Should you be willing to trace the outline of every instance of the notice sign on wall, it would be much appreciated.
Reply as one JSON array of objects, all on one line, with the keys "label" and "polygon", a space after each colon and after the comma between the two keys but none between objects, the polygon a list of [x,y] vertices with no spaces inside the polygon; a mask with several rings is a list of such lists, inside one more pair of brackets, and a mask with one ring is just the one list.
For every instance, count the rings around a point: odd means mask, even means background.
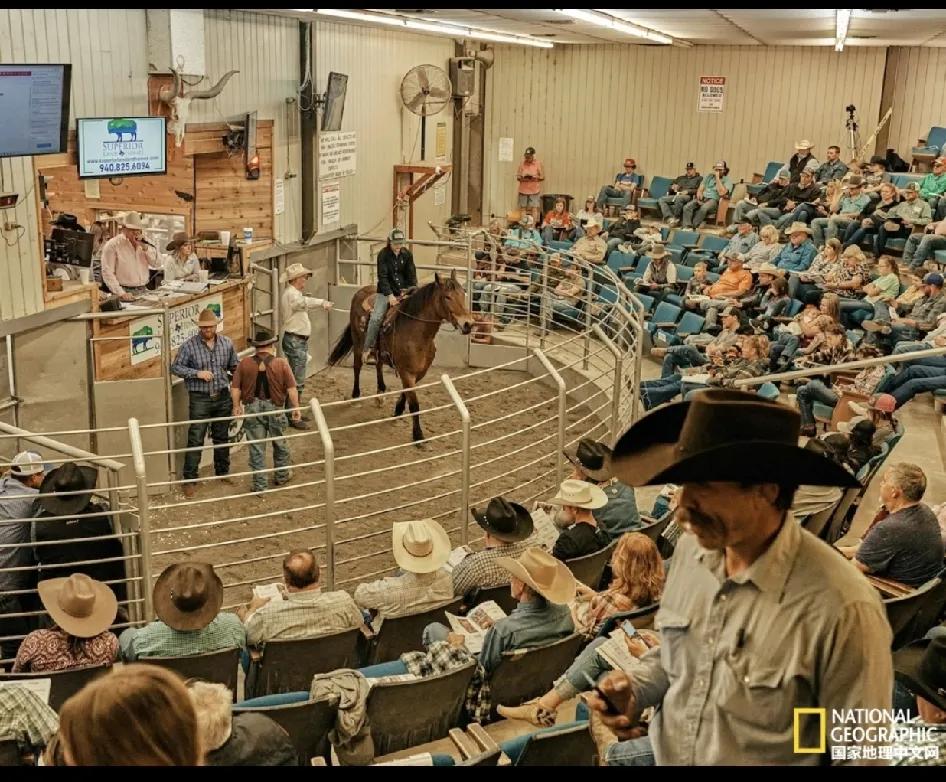
[{"label": "notice sign on wall", "polygon": [[325,182],[321,184],[321,222],[323,226],[332,225],[340,221],[340,183],[336,181],[334,182]]},{"label": "notice sign on wall", "polygon": [[319,179],[330,179],[345,176],[353,176],[356,172],[356,162],[357,140],[355,131],[346,131],[344,132],[322,132],[319,137]]},{"label": "notice sign on wall", "polygon": [[710,76],[700,76],[698,110],[700,112],[723,112],[723,107],[726,81],[726,77]]}]

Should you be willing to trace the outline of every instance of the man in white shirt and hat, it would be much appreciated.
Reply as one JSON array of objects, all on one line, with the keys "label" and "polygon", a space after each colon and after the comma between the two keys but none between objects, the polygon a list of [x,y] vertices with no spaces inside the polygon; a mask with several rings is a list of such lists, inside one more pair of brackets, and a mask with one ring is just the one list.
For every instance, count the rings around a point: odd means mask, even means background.
[{"label": "man in white shirt and hat", "polygon": [[[285,286],[281,301],[282,325],[282,348],[294,375],[300,400],[302,395],[308,358],[308,343],[311,332],[311,324],[308,311],[320,308],[327,311],[333,308],[332,302],[325,299],[307,296],[303,293],[306,283],[313,273],[300,263],[294,263],[287,268],[282,277]],[[302,419],[289,421],[291,427],[304,430],[310,428]]]},{"label": "man in white shirt and hat", "polygon": [[157,265],[157,253],[154,247],[149,245],[142,237],[144,226],[138,212],[128,212],[122,220],[120,232],[103,246],[101,257],[102,278],[111,293],[117,296],[123,301],[130,301],[143,294],[150,279],[150,267]]},{"label": "man in white shirt and hat", "polygon": [[354,593],[355,601],[361,609],[375,612],[383,617],[400,617],[423,612],[454,598],[452,575],[444,568],[451,551],[449,536],[440,524],[430,518],[417,521],[395,522],[392,530],[394,559],[401,570],[400,574],[372,582],[359,584]]}]

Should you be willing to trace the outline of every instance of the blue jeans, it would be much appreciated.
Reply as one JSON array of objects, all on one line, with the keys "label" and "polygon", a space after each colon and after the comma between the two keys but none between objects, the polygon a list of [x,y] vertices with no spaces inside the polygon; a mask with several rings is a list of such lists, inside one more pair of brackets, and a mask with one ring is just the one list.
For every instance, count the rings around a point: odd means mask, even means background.
[{"label": "blue jeans", "polygon": [[873,237],[876,233],[876,228],[872,226],[864,228],[858,221],[852,221],[846,230],[843,242],[843,246],[845,249],[850,246],[858,246],[869,237]]},{"label": "blue jeans", "polygon": [[[295,379],[300,399],[301,401],[305,379],[305,374],[308,358],[308,340],[299,336],[289,333],[284,333],[282,340],[282,346],[285,357],[290,365]],[[290,403],[287,397],[286,406],[290,407]]]},{"label": "blue jeans", "polygon": [[661,378],[668,378],[679,373],[681,368],[705,365],[708,361],[705,355],[695,347],[687,345],[679,345],[668,348],[663,360],[661,371]]},{"label": "blue jeans", "polygon": [[760,226],[771,225],[783,215],[780,209],[769,207],[757,207],[749,212],[748,217]]},{"label": "blue jeans", "polygon": [[821,381],[813,378],[797,390],[797,402],[801,417],[801,426],[813,426],[815,422],[813,409],[816,401],[833,408],[839,401],[838,395]]},{"label": "blue jeans", "polygon": [[570,229],[555,228],[551,226],[546,226],[541,232],[543,243],[547,245],[552,241],[569,241],[573,242],[579,237],[580,229],[574,227]]},{"label": "blue jeans", "polygon": [[639,738],[618,742],[610,746],[606,753],[604,760],[606,765],[611,766],[656,766],[651,740],[649,736],[644,736]]},{"label": "blue jeans", "polygon": [[920,331],[913,326],[899,323],[897,324],[891,324],[891,332],[888,337],[890,342],[894,345],[900,342],[905,341],[913,342],[918,341],[921,336]]},{"label": "blue jeans", "polygon": [[277,485],[284,483],[289,479],[289,466],[291,457],[288,445],[283,436],[287,421],[285,413],[261,416],[254,415],[279,409],[270,401],[255,400],[245,405],[246,418],[244,425],[249,447],[249,465],[253,472],[252,490],[257,492],[265,490],[268,485],[267,475],[262,472],[265,468],[265,444],[258,441],[268,438],[280,438],[272,440],[275,472],[275,481]]},{"label": "blue jeans", "polygon": [[508,323],[511,319],[507,314],[507,293],[519,291],[520,287],[512,283],[474,281],[474,301],[482,312],[488,309],[504,323]]},{"label": "blue jeans", "polygon": [[852,223],[856,223],[851,219],[834,215],[830,217],[819,217],[814,219],[811,223],[813,234],[813,240],[816,246],[823,246],[827,239],[833,238],[837,238],[839,234],[843,235]]},{"label": "blue jeans", "polygon": [[574,722],[541,729],[532,733],[524,734],[500,743],[500,748],[505,755],[511,760],[512,765],[516,765],[519,759],[532,737],[541,735],[550,734],[573,728],[580,723],[586,723],[588,720],[577,720]]},{"label": "blue jeans", "polygon": [[888,392],[896,399],[898,408],[919,394],[946,388],[946,369],[931,366],[913,365],[898,372],[891,382]]},{"label": "blue jeans", "polygon": [[840,305],[840,315],[842,324],[847,328],[858,328],[863,321],[868,319],[874,315],[874,306],[869,302],[863,300],[853,299],[841,299],[839,303]]},{"label": "blue jeans", "polygon": [[672,218],[681,219],[683,212],[685,206],[692,200],[693,196],[684,194],[669,194],[658,199],[657,203],[663,220],[666,221]]},{"label": "blue jeans", "polygon": [[618,198],[622,199],[621,207],[624,207],[631,203],[633,191],[627,191],[621,190],[614,186],[606,185],[599,192],[598,197],[596,202],[599,207],[603,207],[607,198]]},{"label": "blue jeans", "polygon": [[384,316],[389,306],[387,296],[377,293],[366,331],[365,344],[365,349],[374,348]]},{"label": "blue jeans", "polygon": [[659,379],[643,381],[640,386],[640,395],[646,410],[650,410],[660,404],[668,402],[680,393],[682,382],[682,375],[678,373],[667,377],[663,377]]},{"label": "blue jeans", "polygon": [[[946,236],[940,236],[922,233],[915,233],[908,238],[903,252],[903,265],[916,269],[922,266],[924,262],[934,255],[937,250],[946,249]],[[945,204],[946,199],[942,199]]]},{"label": "blue jeans", "polygon": [[[692,397],[691,395],[696,392],[710,387],[706,384],[702,383],[688,382],[684,380],[681,384],[680,393],[683,401],[691,401]],[[750,389],[741,389],[745,391]]]},{"label": "blue jeans", "polygon": [[784,331],[779,333],[778,337],[770,346],[769,352],[770,368],[773,370],[781,369],[788,366],[792,361],[800,346],[800,337]]},{"label": "blue jeans", "polygon": [[[201,449],[209,426],[214,447],[214,463],[215,475],[228,475],[230,467],[229,446],[229,421],[225,420],[209,423],[194,423],[188,427],[187,447],[195,450],[188,450],[185,455],[182,477],[186,480],[196,480],[201,456]],[[189,392],[189,418],[193,420],[228,416],[232,415],[232,400],[228,389],[219,392],[219,397],[213,400],[209,394],[201,392]]]},{"label": "blue jeans", "polygon": [[888,239],[908,238],[910,235],[910,229],[902,226],[895,231],[887,231],[882,223],[878,228],[874,243],[874,253],[878,256],[884,253]]},{"label": "blue jeans", "polygon": [[399,675],[407,674],[409,672],[405,664],[399,660],[395,660],[368,666],[358,670],[366,678],[379,678],[384,676]]},{"label": "blue jeans", "polygon": [[701,203],[694,200],[690,201],[683,209],[683,213],[682,224],[684,228],[696,229],[701,225],[710,214],[714,214],[718,208],[718,200],[714,200],[708,199]]}]

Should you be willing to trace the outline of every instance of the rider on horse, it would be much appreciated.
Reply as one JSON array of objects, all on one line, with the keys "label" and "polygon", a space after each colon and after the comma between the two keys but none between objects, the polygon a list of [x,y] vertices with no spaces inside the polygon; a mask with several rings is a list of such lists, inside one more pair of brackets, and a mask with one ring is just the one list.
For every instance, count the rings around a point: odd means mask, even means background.
[{"label": "rider on horse", "polygon": [[410,289],[417,286],[417,276],[412,253],[404,246],[405,236],[401,229],[395,228],[389,233],[387,244],[377,255],[377,292],[367,328],[363,362],[368,363],[375,352],[375,345],[385,315],[389,306],[395,305],[401,296]]}]

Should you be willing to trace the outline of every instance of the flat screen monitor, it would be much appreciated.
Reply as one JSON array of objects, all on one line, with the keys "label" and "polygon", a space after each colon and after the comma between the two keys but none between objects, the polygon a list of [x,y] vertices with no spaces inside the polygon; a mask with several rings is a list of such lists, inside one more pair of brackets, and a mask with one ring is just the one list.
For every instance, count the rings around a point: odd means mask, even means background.
[{"label": "flat screen monitor", "polygon": [[23,156],[63,153],[67,150],[71,77],[71,64],[0,64],[0,157]]},{"label": "flat screen monitor", "polygon": [[94,236],[90,233],[59,228],[54,228],[50,236],[49,261],[53,262],[86,267],[91,267],[92,261]]},{"label": "flat screen monitor", "polygon": [[347,89],[348,75],[339,73],[331,72],[328,77],[321,131],[340,131],[342,122]]},{"label": "flat screen monitor", "polygon": [[107,118],[77,118],[77,150],[79,179],[85,179],[153,175],[163,175],[167,173],[166,152],[166,117],[111,117]]}]

